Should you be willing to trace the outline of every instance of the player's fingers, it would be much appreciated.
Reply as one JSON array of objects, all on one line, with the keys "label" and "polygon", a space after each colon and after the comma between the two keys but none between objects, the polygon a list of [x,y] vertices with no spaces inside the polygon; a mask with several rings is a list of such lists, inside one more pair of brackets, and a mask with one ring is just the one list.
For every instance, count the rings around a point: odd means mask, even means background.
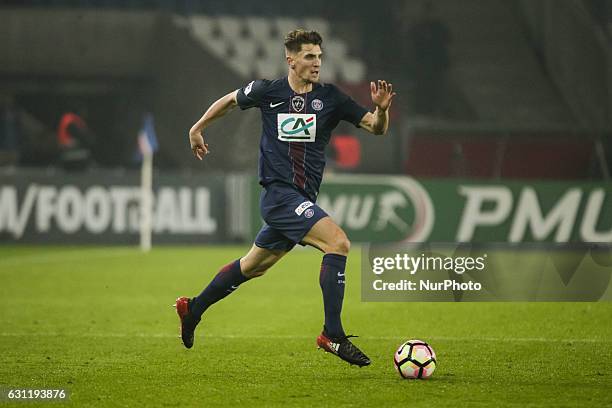
[{"label": "player's fingers", "polygon": [[194,145],[192,148],[193,153],[199,160],[203,160],[202,159],[204,151],[201,145]]},{"label": "player's fingers", "polygon": [[376,92],[376,86],[374,82],[372,80],[370,83],[371,92],[374,93]]},{"label": "player's fingers", "polygon": [[393,92],[393,87],[391,83],[389,83],[388,86],[388,91],[391,95]]}]

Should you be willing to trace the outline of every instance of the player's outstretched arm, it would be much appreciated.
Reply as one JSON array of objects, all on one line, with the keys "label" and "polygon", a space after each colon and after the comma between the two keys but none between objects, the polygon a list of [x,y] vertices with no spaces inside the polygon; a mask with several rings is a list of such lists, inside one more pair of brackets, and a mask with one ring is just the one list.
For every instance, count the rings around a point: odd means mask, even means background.
[{"label": "player's outstretched arm", "polygon": [[376,85],[374,82],[370,82],[371,90],[371,98],[376,107],[375,111],[366,113],[360,123],[360,127],[361,127],[373,134],[380,135],[385,134],[388,128],[389,120],[388,110],[391,104],[393,97],[396,95],[393,91],[392,84],[382,80],[378,80]]},{"label": "player's outstretched arm", "polygon": [[223,116],[234,108],[237,104],[236,96],[238,91],[236,90],[224,96],[213,103],[206,111],[203,115],[192,127],[189,132],[189,138],[192,151],[198,160],[202,160],[205,155],[209,153],[208,144],[204,142],[203,134],[203,130],[211,124],[215,120]]}]

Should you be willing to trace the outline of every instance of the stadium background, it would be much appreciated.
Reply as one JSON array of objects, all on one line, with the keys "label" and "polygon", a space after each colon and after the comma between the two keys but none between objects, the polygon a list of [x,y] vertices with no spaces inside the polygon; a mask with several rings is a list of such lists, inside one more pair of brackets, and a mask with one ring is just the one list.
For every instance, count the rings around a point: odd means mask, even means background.
[{"label": "stadium background", "polygon": [[[369,108],[368,80],[385,78],[394,83],[399,94],[393,107],[388,137],[371,137],[346,124],[338,128],[328,150],[329,174],[370,174],[408,176],[431,183],[426,189],[429,197],[447,189],[449,193],[433,198],[433,207],[447,204],[450,208],[435,213],[433,241],[457,241],[458,228],[447,224],[462,214],[469,197],[458,193],[462,182],[509,189],[510,179],[535,188],[544,218],[573,186],[582,189],[580,211],[586,211],[588,198],[610,178],[610,131],[612,114],[609,5],[601,1],[561,1],[557,7],[545,2],[384,2],[372,10],[367,2],[356,2],[347,10],[341,3],[317,2],[301,5],[270,2],[255,6],[248,2],[171,2],[53,1],[49,2],[2,2],[0,71],[2,116],[0,147],[3,181],[0,233],[3,242],[81,242],[120,243],[137,242],[137,196],[130,195],[129,185],[138,185],[137,137],[146,112],[152,112],[160,148],[155,155],[155,187],[168,186],[154,216],[155,242],[249,242],[254,235],[250,210],[258,205],[246,188],[258,189],[251,181],[257,166],[259,128],[258,111],[234,112],[229,119],[212,125],[207,136],[214,151],[203,163],[190,159],[186,132],[212,100],[257,78],[281,76],[285,70],[281,37],[294,26],[310,26],[324,34],[326,51],[323,79],[338,83],[356,99]],[[64,113],[75,112],[84,119],[90,132],[89,159],[70,172],[56,133]],[[365,232],[377,223],[385,230],[378,206],[368,213],[367,185],[360,194],[334,194],[327,208],[338,218],[357,218]],[[409,235],[416,205],[406,196],[390,206],[390,211],[408,213],[384,234],[361,234],[387,240]],[[510,241],[506,231],[522,204],[521,187],[513,185],[512,210],[493,232],[480,228],[487,240]],[[203,202],[213,210],[213,228],[180,226],[197,221],[194,207]],[[606,231],[611,217],[606,193],[604,203],[594,204],[597,231]],[[536,233],[535,240],[567,241],[550,229]],[[32,207],[25,206],[28,187],[34,185]],[[571,238],[580,240],[578,213]],[[611,241],[610,233],[597,236],[599,241]],[[532,238],[528,227],[520,241]],[[440,180],[453,180],[450,185],[436,185]],[[24,218],[25,226],[17,227],[18,216]],[[57,188],[45,196],[45,186]],[[48,215],[39,215],[46,202]],[[125,198],[115,191],[123,185]]]},{"label": "stadium background", "polygon": [[[412,241],[443,242],[612,242],[612,2],[604,0],[465,0],[346,2],[80,0],[0,1],[0,273],[2,284],[3,349],[13,351],[5,356],[0,385],[29,386],[73,384],[77,401],[97,405],[87,387],[100,391],[116,382],[103,371],[112,362],[99,362],[89,384],[78,384],[70,360],[85,364],[87,352],[74,356],[62,348],[62,344],[107,342],[118,350],[114,360],[128,359],[137,373],[150,375],[144,365],[158,358],[171,365],[178,347],[156,354],[175,324],[174,317],[113,321],[128,304],[118,295],[133,296],[154,311],[158,302],[169,303],[176,294],[162,288],[191,291],[205,283],[226,258],[240,256],[258,229],[256,172],[260,126],[258,111],[235,112],[211,126],[206,136],[212,152],[202,163],[192,158],[186,132],[213,100],[258,78],[284,75],[282,36],[295,26],[318,30],[324,36],[323,80],[334,82],[366,107],[371,107],[368,81],[386,78],[397,92],[387,137],[374,137],[345,124],[338,127],[328,150],[328,167],[320,202],[336,218],[354,243]],[[548,339],[574,339],[574,347],[591,346],[594,371],[588,398],[601,405],[610,404],[610,379],[609,306],[523,305],[486,308],[419,305],[408,314],[425,312],[446,324],[444,331],[432,322],[423,324],[416,333],[437,340],[449,364],[466,364],[455,350],[473,334],[480,339],[524,338],[512,346],[544,356],[538,363],[557,373],[548,384],[509,383],[509,389],[525,392],[522,402],[545,406],[570,368],[554,361],[567,350],[561,345],[546,349]],[[140,162],[136,140],[148,112],[152,114],[158,146],[154,160],[153,252],[138,254]],[[72,162],[58,139],[58,125],[66,112],[76,112],[86,123],[85,161]],[[381,332],[379,341],[391,347],[410,331],[393,328],[397,320],[380,316],[402,311],[401,306],[365,305]],[[236,338],[207,339],[218,353],[240,341],[259,347],[252,332],[267,335],[249,314],[233,317],[242,323]],[[87,322],[65,324],[65,295],[82,290],[74,299],[99,307],[97,317],[76,311]],[[494,394],[501,405],[514,403],[499,384],[488,393],[474,383],[463,397],[484,403]],[[128,382],[127,387],[147,387],[151,405],[175,402],[197,405],[189,396],[162,394],[140,382]],[[317,270],[318,254],[299,250],[296,259],[278,268]],[[252,301],[275,320],[272,306],[251,294],[220,307],[228,314]],[[328,392],[318,383],[294,404],[359,403],[353,400],[320,400],[313,396]],[[298,331],[311,320],[286,322],[279,318],[269,339],[286,339],[286,328]],[[318,322],[318,288],[310,281],[301,283],[312,298],[303,304]],[[125,341],[132,332],[151,355],[132,359]],[[574,329],[552,319],[535,342],[528,341],[544,320],[564,314],[577,325]],[[107,391],[103,403],[137,404],[134,394]],[[512,355],[510,344],[484,344],[490,364],[496,355]],[[224,393],[221,379],[210,379],[215,403],[238,401]],[[461,368],[505,381],[514,375],[508,365],[498,376],[475,365]],[[504,327],[496,317],[533,314],[533,321]],[[405,403],[405,394],[390,392],[388,401],[372,389],[372,403]],[[14,311],[14,297],[48,301],[47,311],[17,299],[21,312]],[[237,328],[213,316],[214,333],[232,333]],[[418,396],[427,395],[441,406],[452,402],[423,388],[411,389]],[[236,352],[248,375],[260,375],[261,366],[247,367],[249,355]],[[560,394],[570,406],[584,396],[572,388]],[[360,310],[358,288],[353,288],[347,309]],[[244,394],[249,403],[260,404],[255,384]],[[295,358],[305,371],[320,363],[301,356]],[[478,315],[484,320],[463,322],[455,313]],[[213,265],[205,267],[184,257],[207,257]],[[267,401],[274,405],[288,402],[283,391]],[[65,339],[62,333],[90,333],[90,337]],[[228,367],[230,378],[243,379],[244,373]],[[352,251],[353,269],[358,272],[359,251]],[[53,333],[36,340],[26,340],[39,331]],[[110,279],[122,288],[106,293]],[[303,348],[302,333],[289,341]],[[441,369],[442,382],[455,375]],[[291,305],[289,298],[279,297],[280,305]],[[169,278],[183,279],[184,284],[168,283]],[[190,361],[181,357],[180,367],[188,367]],[[105,354],[97,344],[93,355]],[[47,358],[61,362],[51,368]],[[397,387],[385,381],[381,389]],[[22,353],[29,369],[19,363]],[[276,290],[286,281],[273,281]],[[212,364],[224,366],[218,356]],[[450,393],[462,384],[451,384]]]}]

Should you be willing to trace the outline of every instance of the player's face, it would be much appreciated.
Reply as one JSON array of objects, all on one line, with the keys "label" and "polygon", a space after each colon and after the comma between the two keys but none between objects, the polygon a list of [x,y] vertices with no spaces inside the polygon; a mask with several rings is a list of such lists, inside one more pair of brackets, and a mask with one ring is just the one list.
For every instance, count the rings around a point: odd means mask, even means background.
[{"label": "player's face", "polygon": [[322,59],[322,52],[319,45],[309,44],[302,44],[300,52],[289,56],[290,69],[293,69],[298,78],[306,82],[317,83],[319,82],[319,78]]}]

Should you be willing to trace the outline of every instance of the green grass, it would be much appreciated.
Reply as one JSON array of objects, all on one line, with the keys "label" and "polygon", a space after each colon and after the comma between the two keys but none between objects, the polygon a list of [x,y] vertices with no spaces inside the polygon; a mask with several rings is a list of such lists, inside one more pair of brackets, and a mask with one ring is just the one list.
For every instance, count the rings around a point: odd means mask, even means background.
[{"label": "green grass", "polygon": [[[243,285],[236,293],[209,309],[197,333],[195,349],[185,350],[177,337],[178,320],[171,305],[178,295],[198,293],[223,264],[244,254],[245,247],[158,247],[147,255],[130,248],[52,247],[4,247],[0,247],[0,386],[27,388],[68,388],[72,394],[68,405],[77,406],[355,406],[516,406],[612,406],[612,303],[361,303],[359,285],[359,251],[353,251],[349,263],[343,325],[350,331],[362,336],[354,341],[374,360],[370,367],[359,369],[315,349],[315,337],[321,330],[323,315],[318,279],[320,255],[313,250],[296,250],[263,277]],[[439,365],[432,379],[425,381],[402,381],[391,366],[394,348],[411,337],[429,341],[438,354]]]}]

